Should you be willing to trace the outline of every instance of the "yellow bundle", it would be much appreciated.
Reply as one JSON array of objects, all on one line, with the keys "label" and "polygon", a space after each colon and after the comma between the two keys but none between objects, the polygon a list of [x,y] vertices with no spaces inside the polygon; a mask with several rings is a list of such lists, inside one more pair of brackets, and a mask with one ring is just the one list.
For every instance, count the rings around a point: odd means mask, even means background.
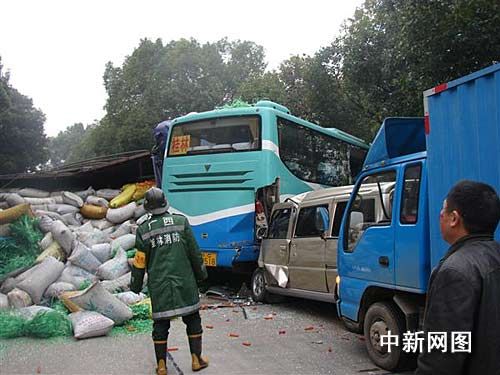
[{"label": "yellow bundle", "polygon": [[129,203],[133,200],[133,196],[136,190],[136,184],[127,184],[122,187],[122,192],[117,196],[113,199],[111,201],[109,205],[110,208],[117,208],[125,205]]},{"label": "yellow bundle", "polygon": [[17,219],[23,215],[28,214],[26,215],[32,216],[32,213],[30,205],[26,203],[22,204],[20,204],[2,211],[0,211],[0,224],[3,224],[10,223]]},{"label": "yellow bundle", "polygon": [[55,241],[54,241],[37,257],[36,262],[38,263],[42,262],[47,257],[51,256],[59,260],[64,262],[66,260],[66,256],[64,251],[59,244]]},{"label": "yellow bundle", "polygon": [[90,219],[102,219],[106,217],[107,212],[108,208],[106,207],[99,206],[88,204],[84,204],[80,209],[80,213],[81,213],[83,217]]},{"label": "yellow bundle", "polygon": [[132,198],[135,201],[142,199],[147,191],[152,187],[156,185],[155,180],[146,180],[146,181],[138,183],[136,183],[136,190]]}]

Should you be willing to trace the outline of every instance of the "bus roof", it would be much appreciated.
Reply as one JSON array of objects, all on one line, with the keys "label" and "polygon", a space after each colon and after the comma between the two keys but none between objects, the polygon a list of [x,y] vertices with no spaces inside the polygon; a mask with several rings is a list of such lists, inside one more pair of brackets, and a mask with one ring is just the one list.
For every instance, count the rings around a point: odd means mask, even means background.
[{"label": "bus roof", "polygon": [[306,127],[316,130],[322,133],[336,138],[362,148],[369,149],[369,147],[367,143],[361,139],[335,128],[326,128],[321,126],[299,118],[295,116],[291,115],[290,111],[285,106],[266,100],[262,100],[253,105],[244,106],[232,108],[217,108],[211,111],[199,112],[192,112],[186,115],[177,118],[172,121],[172,125],[195,121],[200,121],[216,117],[223,117],[249,115],[254,115],[265,111],[269,111],[276,115],[295,122]]}]

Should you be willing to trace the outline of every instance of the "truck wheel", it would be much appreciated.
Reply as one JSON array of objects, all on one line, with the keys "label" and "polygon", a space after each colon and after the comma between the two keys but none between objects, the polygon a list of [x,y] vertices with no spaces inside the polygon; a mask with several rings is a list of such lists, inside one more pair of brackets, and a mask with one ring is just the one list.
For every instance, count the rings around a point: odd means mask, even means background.
[{"label": "truck wheel", "polygon": [[[389,371],[396,371],[407,367],[413,356],[407,353],[402,350],[402,337],[406,327],[404,316],[395,305],[389,302],[379,302],[370,306],[366,314],[364,322],[364,331],[365,341],[368,353],[372,361],[377,365]],[[392,345],[389,353],[386,345],[381,346],[380,336],[388,334],[389,329],[392,335],[399,335],[399,346]]]},{"label": "truck wheel", "polygon": [[253,273],[251,280],[251,289],[252,297],[255,302],[267,302],[268,297],[268,293],[265,288],[266,286],[266,282],[263,268],[257,268]]}]

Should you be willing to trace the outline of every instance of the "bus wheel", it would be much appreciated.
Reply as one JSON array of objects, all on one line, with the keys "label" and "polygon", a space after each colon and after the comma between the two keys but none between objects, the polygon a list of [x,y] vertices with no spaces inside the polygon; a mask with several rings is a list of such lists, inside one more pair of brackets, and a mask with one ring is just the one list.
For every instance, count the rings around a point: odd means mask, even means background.
[{"label": "bus wheel", "polygon": [[[378,366],[390,371],[394,371],[406,368],[411,360],[410,354],[403,351],[401,339],[406,326],[404,316],[395,305],[389,302],[378,302],[370,306],[366,314],[364,322],[364,331],[365,341],[368,353],[372,361]],[[398,346],[394,345],[391,346],[391,350],[389,353],[387,345],[381,346],[381,335],[388,335],[388,330],[393,335],[397,335],[399,338]]]},{"label": "bus wheel", "polygon": [[257,268],[253,273],[251,280],[251,289],[252,297],[255,302],[267,302],[268,294],[265,288],[266,286],[266,282],[263,268]]}]

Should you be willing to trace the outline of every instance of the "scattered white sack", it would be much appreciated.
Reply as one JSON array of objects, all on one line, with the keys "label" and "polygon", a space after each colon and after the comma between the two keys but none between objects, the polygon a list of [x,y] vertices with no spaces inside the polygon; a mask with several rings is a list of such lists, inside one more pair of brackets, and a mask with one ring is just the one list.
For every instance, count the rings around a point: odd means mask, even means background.
[{"label": "scattered white sack", "polygon": [[88,221],[82,225],[78,230],[78,231],[83,232],[85,231],[92,232],[94,231],[94,228],[91,222],[89,221]]},{"label": "scattered white sack", "polygon": [[35,304],[39,303],[44,293],[48,286],[57,280],[60,276],[64,268],[64,264],[53,257],[47,257],[36,267],[36,271],[32,272],[29,276],[17,285],[17,288],[23,290],[28,293]]},{"label": "scattered white sack", "polygon": [[91,195],[86,198],[86,203],[89,204],[104,207],[109,207],[109,202],[104,198],[96,196]]},{"label": "scattered white sack", "polygon": [[50,197],[61,196],[62,198],[62,192],[64,191],[55,191],[50,193]]},{"label": "scattered white sack", "polygon": [[117,252],[119,248],[121,248],[125,251],[129,250],[135,246],[135,240],[136,236],[132,234],[126,234],[122,236],[115,239],[111,241],[111,247],[112,251],[116,250]]},{"label": "scattered white sack", "polygon": [[5,236],[5,237],[10,235],[11,231],[10,230],[10,224],[3,224],[1,225],[0,226],[0,236]]},{"label": "scattered white sack", "polygon": [[125,274],[116,279],[112,280],[105,280],[101,282],[101,285],[108,291],[112,293],[125,292],[130,290],[131,276],[131,272],[129,272]]},{"label": "scattered white sack", "polygon": [[147,211],[145,209],[143,204],[142,204],[138,206],[137,207],[134,212],[134,217],[136,220],[138,219],[147,213]]},{"label": "scattered white sack", "polygon": [[115,239],[124,235],[129,234],[131,233],[132,225],[131,221],[125,221],[124,223],[120,225],[117,229],[110,234],[111,239]]},{"label": "scattered white sack", "polygon": [[90,247],[96,244],[103,243],[109,243],[111,240],[109,236],[110,235],[108,235],[102,231],[96,230],[92,231],[94,232],[75,232],[78,240],[83,243],[87,246]]},{"label": "scattered white sack", "polygon": [[111,255],[111,245],[108,243],[101,243],[103,244],[99,244],[93,245],[90,249],[91,253],[100,261],[103,263],[110,259]]},{"label": "scattered white sack", "polygon": [[102,263],[91,253],[89,248],[79,241],[76,241],[73,248],[72,255],[68,259],[71,263],[84,269],[94,274],[96,273],[98,268]]},{"label": "scattered white sack", "polygon": [[[105,219],[101,219],[99,220],[92,220],[90,221],[93,227],[100,230],[104,230],[108,228],[113,227],[114,225],[113,223]],[[108,211],[109,213],[109,210]]]},{"label": "scattered white sack", "polygon": [[19,195],[20,195],[24,197],[43,198],[49,197],[50,193],[46,191],[41,190],[32,188],[24,188],[19,191]]},{"label": "scattered white sack", "polygon": [[74,265],[70,262],[67,262],[65,267],[60,277],[57,281],[60,282],[67,282],[73,284],[78,290],[82,284],[89,281],[92,282],[98,279],[97,277],[89,272],[80,267]]},{"label": "scattered white sack", "polygon": [[96,195],[99,197],[105,198],[106,200],[110,201],[121,193],[121,191],[117,189],[101,189],[96,191]]},{"label": "scattered white sack", "polygon": [[51,299],[59,297],[60,294],[67,291],[72,291],[76,290],[76,288],[73,284],[66,282],[55,282],[48,287],[44,294],[44,297],[47,298]]},{"label": "scattered white sack", "polygon": [[85,201],[88,196],[95,195],[95,191],[92,187],[88,187],[87,189],[83,191],[78,191],[74,193],[77,195]]},{"label": "scattered white sack", "polygon": [[10,307],[16,308],[20,308],[29,306],[33,304],[32,300],[29,294],[22,290],[15,288],[7,294],[8,299]]},{"label": "scattered white sack", "polygon": [[129,267],[126,254],[123,249],[119,248],[115,256],[110,260],[104,263],[98,268],[97,275],[102,279],[113,280],[129,272]]},{"label": "scattered white sack", "polygon": [[74,213],[79,212],[79,208],[69,204],[63,204],[49,204],[48,206],[48,210],[50,211],[59,213],[60,215],[64,215],[68,213]]},{"label": "scattered white sack", "polygon": [[25,203],[27,203],[31,205],[50,205],[55,204],[55,199],[51,198],[34,198],[24,197]]},{"label": "scattered white sack", "polygon": [[36,262],[39,263],[43,261],[46,258],[50,256],[53,257],[58,260],[64,262],[66,259],[66,254],[64,250],[62,248],[57,242],[58,241],[52,241],[52,243],[36,258]]},{"label": "scattered white sack", "polygon": [[64,204],[64,201],[62,195],[54,195],[56,196],[51,196],[51,198],[53,198],[56,204]]},{"label": "scattered white sack", "polygon": [[54,241],[51,232],[47,232],[43,238],[40,242],[40,247],[43,251],[44,250]]},{"label": "scattered white sack", "polygon": [[64,220],[61,215],[55,212],[42,210],[38,210],[35,212],[35,216],[39,217],[46,216],[50,217],[53,220],[58,220],[62,222],[64,222]]},{"label": "scattered white sack", "polygon": [[0,209],[5,209],[9,208],[9,204],[7,202],[3,201],[1,201],[0,204]]},{"label": "scattered white sack", "polygon": [[20,195],[15,193],[11,193],[10,195],[9,193],[6,199],[6,200],[10,207],[25,203],[25,200]]},{"label": "scattered white sack", "polygon": [[99,313],[94,311],[79,311],[74,313],[69,314],[69,319],[71,320],[73,327],[74,337],[78,339],[83,339],[92,337],[105,336],[110,332],[114,325],[114,321]]},{"label": "scattered white sack", "polygon": [[62,194],[63,198],[63,202],[67,204],[72,205],[76,207],[80,208],[82,207],[84,203],[82,199],[77,195],[73,193],[66,191],[65,190]]},{"label": "scattered white sack", "polygon": [[68,256],[71,254],[72,248],[72,244],[75,239],[74,233],[62,222],[57,220],[52,224],[51,228],[51,232],[55,241],[57,241],[64,250]]},{"label": "scattered white sack", "polygon": [[32,273],[36,271],[39,265],[40,264],[36,264],[36,265],[23,272],[19,274],[15,277],[16,282],[18,283],[28,278]]},{"label": "scattered white sack", "polygon": [[134,201],[128,204],[119,208],[113,209],[109,208],[106,214],[106,219],[111,222],[117,224],[122,223],[129,219],[133,217],[137,205]]},{"label": "scattered white sack", "polygon": [[19,315],[28,320],[30,320],[34,318],[37,314],[41,312],[45,312],[54,311],[53,309],[48,307],[35,305],[24,307],[23,307],[19,309],[16,311]]},{"label": "scattered white sack", "polygon": [[116,294],[115,296],[123,302],[128,305],[132,305],[137,303],[141,301],[146,297],[143,293],[137,293],[139,294],[129,291],[128,292],[124,292]]},{"label": "scattered white sack", "polygon": [[93,310],[98,312],[113,320],[118,325],[133,317],[133,312],[129,307],[101,286],[100,282],[95,282],[88,288],[81,292],[73,296],[67,297],[70,301],[85,310]]},{"label": "scattered white sack", "polygon": [[3,281],[0,288],[0,293],[6,294],[13,290],[15,287],[17,283],[17,282],[14,277],[10,277]]},{"label": "scattered white sack", "polygon": [[7,309],[9,307],[9,303],[7,295],[0,293],[0,309]]},{"label": "scattered white sack", "polygon": [[43,233],[47,233],[50,232],[50,231],[52,224],[54,221],[51,217],[44,215],[40,217],[40,219],[38,225],[40,229]]},{"label": "scattered white sack", "polygon": [[62,217],[64,221],[67,225],[74,226],[78,227],[81,226],[81,222],[77,217],[78,213],[66,213],[68,214],[63,214]]},{"label": "scattered white sack", "polygon": [[44,204],[42,204],[32,205],[34,204],[30,205],[32,210],[35,211],[47,211],[48,209],[48,205]]}]

